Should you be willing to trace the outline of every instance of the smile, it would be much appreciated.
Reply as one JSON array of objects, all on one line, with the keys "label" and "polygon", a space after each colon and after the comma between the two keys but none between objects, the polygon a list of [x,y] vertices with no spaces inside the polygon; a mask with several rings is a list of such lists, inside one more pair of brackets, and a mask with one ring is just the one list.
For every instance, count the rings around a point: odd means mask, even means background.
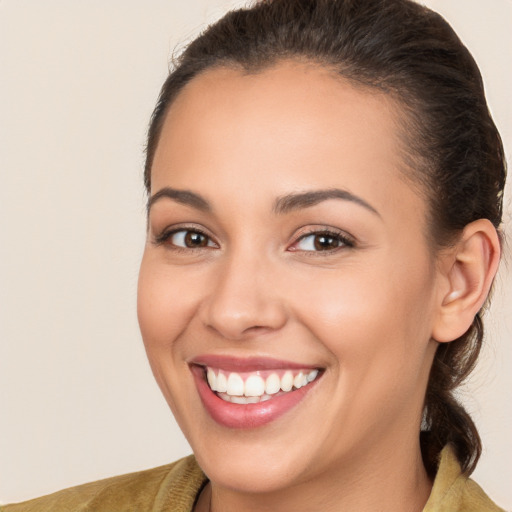
[{"label": "smile", "polygon": [[269,400],[276,396],[302,388],[315,380],[320,372],[316,369],[312,370],[303,369],[298,371],[284,370],[272,370],[240,373],[236,372],[227,372],[223,370],[206,367],[207,381],[211,390],[215,392],[222,400],[238,404],[248,404],[257,403]]},{"label": "smile", "polygon": [[206,411],[215,422],[225,427],[237,429],[246,429],[260,427],[275,420],[302,402],[309,392],[315,387],[323,373],[322,369],[314,367],[264,358],[242,359],[218,356],[206,356],[190,362],[190,367],[202,403]]}]

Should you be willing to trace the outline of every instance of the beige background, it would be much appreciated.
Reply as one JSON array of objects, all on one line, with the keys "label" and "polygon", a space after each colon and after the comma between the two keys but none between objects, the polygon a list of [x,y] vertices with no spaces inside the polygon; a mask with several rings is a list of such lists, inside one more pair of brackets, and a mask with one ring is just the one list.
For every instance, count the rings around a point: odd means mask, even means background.
[{"label": "beige background", "polygon": [[[138,331],[135,308],[137,272],[144,239],[144,197],[142,183],[142,151],[147,123],[166,71],[168,58],[177,43],[190,39],[207,20],[215,19],[236,2],[227,0],[74,0],[0,0],[0,493],[0,502],[21,500],[86,481],[163,464],[190,452],[151,376]],[[495,294],[487,346],[480,368],[463,396],[478,421],[486,451],[475,477],[498,503],[512,510],[512,276],[502,265]],[[431,0],[426,3],[443,12],[473,52],[483,71],[491,107],[504,139],[509,158],[512,150],[512,2],[508,0]],[[512,226],[510,183],[506,199],[509,239]]]}]

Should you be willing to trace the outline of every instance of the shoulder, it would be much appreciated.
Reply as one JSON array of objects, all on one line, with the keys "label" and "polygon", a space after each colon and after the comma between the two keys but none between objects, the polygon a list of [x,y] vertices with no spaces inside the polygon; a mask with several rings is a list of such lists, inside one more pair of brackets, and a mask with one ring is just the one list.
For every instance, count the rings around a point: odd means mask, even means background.
[{"label": "shoulder", "polygon": [[147,511],[164,512],[168,511],[179,512],[191,512],[197,494],[207,480],[193,456],[189,456],[174,463],[143,471],[127,474],[85,484],[21,503],[8,505],[0,508],[1,512],[76,512],[101,511],[110,512]]},{"label": "shoulder", "polygon": [[438,470],[434,483],[431,494],[423,512],[505,512],[499,507],[490,499],[476,482],[461,473],[461,469],[451,445],[446,445],[441,454]]}]

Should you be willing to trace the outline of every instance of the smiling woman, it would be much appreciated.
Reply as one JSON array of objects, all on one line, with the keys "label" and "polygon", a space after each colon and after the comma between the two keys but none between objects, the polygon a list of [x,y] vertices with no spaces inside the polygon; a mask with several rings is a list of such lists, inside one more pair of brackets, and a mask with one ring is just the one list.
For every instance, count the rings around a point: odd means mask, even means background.
[{"label": "smiling woman", "polygon": [[[416,178],[404,163],[403,109],[396,99],[383,91],[360,87],[327,67],[296,57],[282,58],[253,74],[236,65],[211,66],[189,81],[165,112],[154,154],[149,150],[150,204],[148,238],[139,280],[139,322],[153,372],[209,481],[202,494],[213,510],[300,510],[306,502],[308,510],[373,509],[378,503],[388,510],[421,510],[427,500],[437,465],[439,426],[430,419],[432,440],[425,441],[422,459],[419,431],[433,359],[442,342],[450,342],[464,335],[487,295],[499,258],[499,241],[491,221],[476,217],[441,250],[446,233],[435,231],[426,191],[411,183]],[[453,424],[447,441],[467,471],[478,454],[478,439],[468,417],[454,408],[464,426]],[[366,484],[355,485],[363,472]],[[163,93],[174,84],[172,74]],[[467,439],[457,436],[466,427]],[[308,12],[298,8],[296,17]],[[366,491],[370,481],[375,492]]]},{"label": "smiling woman", "polygon": [[165,81],[149,127],[145,176],[147,194],[147,235],[138,284],[138,320],[154,377],[195,454],[170,465],[90,484],[24,503],[5,507],[6,512],[49,510],[140,510],[196,512],[376,510],[442,512],[500,511],[470,477],[483,449],[475,424],[454,393],[475,365],[483,339],[482,313],[499,265],[505,163],[502,142],[487,108],[481,77],[474,60],[442,17],[410,0],[268,0],[227,14],[188,46]]}]

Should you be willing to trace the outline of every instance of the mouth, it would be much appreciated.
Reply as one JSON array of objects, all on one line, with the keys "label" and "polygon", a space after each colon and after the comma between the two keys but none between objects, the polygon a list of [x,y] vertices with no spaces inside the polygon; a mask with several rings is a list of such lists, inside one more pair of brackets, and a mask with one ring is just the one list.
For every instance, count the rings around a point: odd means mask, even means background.
[{"label": "mouth", "polygon": [[200,358],[190,364],[201,400],[207,411],[217,423],[230,428],[254,428],[269,423],[300,403],[321,377],[324,369],[316,367],[267,359],[249,359],[245,360],[213,356]]},{"label": "mouth", "polygon": [[306,369],[295,371],[282,369],[250,372],[229,372],[217,368],[205,367],[206,376],[209,387],[220,398],[225,401],[240,404],[260,403],[278,396],[295,391],[313,382],[319,375],[319,369],[310,370]]}]

